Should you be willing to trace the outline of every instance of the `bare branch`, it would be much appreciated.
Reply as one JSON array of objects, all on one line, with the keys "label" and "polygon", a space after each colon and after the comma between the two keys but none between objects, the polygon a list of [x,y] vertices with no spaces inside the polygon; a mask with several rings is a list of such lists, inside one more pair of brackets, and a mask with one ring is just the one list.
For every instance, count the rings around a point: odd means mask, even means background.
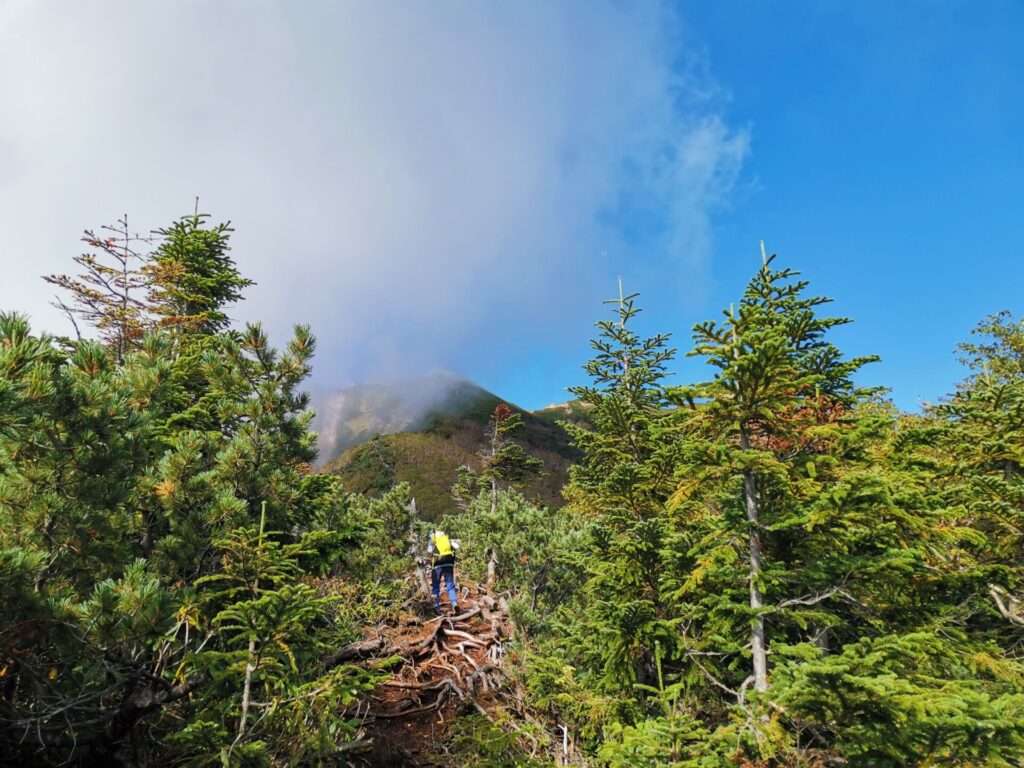
[{"label": "bare branch", "polygon": [[1000,614],[1014,625],[1024,627],[1024,606],[1021,599],[1009,594],[1007,591],[997,585],[989,584],[989,593],[992,597]]},{"label": "bare branch", "polygon": [[799,605],[807,606],[816,605],[836,595],[838,595],[851,602],[857,603],[858,601],[850,594],[844,588],[849,576],[847,575],[840,584],[827,590],[817,593],[796,598],[792,598],[781,602],[774,608],[777,610]]}]

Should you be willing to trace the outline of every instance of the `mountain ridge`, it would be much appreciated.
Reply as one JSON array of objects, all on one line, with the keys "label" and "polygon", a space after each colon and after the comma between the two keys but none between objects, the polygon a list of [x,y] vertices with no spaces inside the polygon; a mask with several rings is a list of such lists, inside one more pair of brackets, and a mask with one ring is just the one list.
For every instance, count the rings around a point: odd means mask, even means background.
[{"label": "mountain ridge", "polygon": [[322,470],[342,477],[348,490],[373,495],[385,492],[396,483],[408,481],[421,509],[428,518],[436,519],[454,506],[449,493],[458,466],[478,464],[477,451],[483,446],[489,416],[499,404],[507,404],[523,416],[523,427],[515,438],[526,450],[544,461],[544,470],[521,487],[526,496],[551,506],[561,506],[561,491],[576,453],[560,420],[586,422],[586,409],[576,401],[554,404],[538,411],[527,411],[466,379],[448,373],[433,373],[426,376],[350,387],[334,392],[326,402],[329,411],[319,418],[319,428],[331,431],[320,439],[327,448],[320,460]]}]

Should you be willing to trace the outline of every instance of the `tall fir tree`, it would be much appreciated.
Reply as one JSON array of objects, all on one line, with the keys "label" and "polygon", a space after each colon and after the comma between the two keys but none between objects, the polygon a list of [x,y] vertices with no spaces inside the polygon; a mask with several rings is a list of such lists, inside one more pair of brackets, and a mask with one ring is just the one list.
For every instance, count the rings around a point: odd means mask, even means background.
[{"label": "tall fir tree", "polygon": [[[850,378],[871,357],[846,360],[828,338],[830,330],[848,321],[817,314],[827,299],[805,295],[806,282],[766,258],[736,308],[726,311],[724,322],[696,326],[694,355],[705,356],[719,371],[714,381],[674,391],[685,449],[676,473],[680,484],[670,505],[681,516],[673,547],[678,554],[676,599],[688,630],[681,661],[706,688],[703,701],[714,700],[714,691],[731,692],[721,703],[713,743],[739,750],[737,756],[800,765],[843,759],[860,766],[955,765],[968,757],[984,759],[992,750],[972,743],[972,733],[983,722],[993,722],[997,752],[1011,753],[1016,727],[1003,708],[1015,706],[998,680],[972,678],[970,656],[958,647],[956,630],[948,624],[948,584],[937,563],[969,533],[944,526],[920,472],[899,459],[900,433],[893,412]],[[929,659],[948,676],[946,685],[928,677]],[[867,690],[876,705],[869,721],[862,720]],[[921,710],[924,701],[935,702],[936,710]]]},{"label": "tall fir tree", "polygon": [[485,435],[485,444],[477,453],[480,469],[476,470],[466,464],[458,468],[456,481],[452,488],[452,496],[464,508],[483,491],[489,491],[491,516],[496,513],[500,485],[513,486],[524,481],[541,470],[543,461],[529,454],[513,437],[523,426],[522,414],[515,411],[505,402],[496,406],[489,419]]},{"label": "tall fir tree", "polygon": [[227,221],[208,227],[209,214],[198,213],[198,201],[196,211],[155,232],[159,244],[145,268],[150,290],[148,300],[161,326],[169,326],[184,334],[212,334],[226,329],[230,321],[224,307],[240,298],[244,289],[252,285],[252,281],[241,276],[229,254],[231,227]]},{"label": "tall fir tree", "polygon": [[594,521],[586,592],[593,608],[595,647],[610,677],[627,686],[636,682],[651,683],[657,678],[657,647],[663,651],[674,646],[674,622],[663,599],[664,564],[662,554],[665,534],[664,503],[671,490],[673,443],[664,428],[666,399],[662,382],[666,367],[674,353],[665,334],[643,339],[632,327],[639,312],[634,293],[611,301],[616,319],[598,321],[599,336],[591,343],[597,354],[585,367],[594,384],[569,388],[587,407],[592,428],[570,423],[564,425],[583,457],[571,470],[565,494],[572,511]]},{"label": "tall fir tree", "polygon": [[[783,523],[792,528],[804,521],[782,513],[783,504],[770,499],[778,494],[782,502],[795,491],[786,480],[791,468],[806,471],[829,438],[836,435],[808,434],[817,427],[842,424],[842,414],[865,395],[854,387],[849,376],[872,357],[844,362],[838,350],[824,337],[827,331],[849,320],[819,317],[816,311],[827,299],[802,295],[808,283],[794,280],[794,271],[772,269],[773,258],[765,258],[761,269],[747,287],[738,309],[730,309],[723,324],[708,322],[694,327],[695,355],[704,357],[720,371],[714,381],[683,392],[688,402],[701,401],[699,421],[706,435],[721,446],[721,457],[738,470],[741,481],[748,569],[752,682],[754,689],[762,692],[768,689],[767,646],[765,631],[765,536]],[[684,479],[684,489],[690,487],[691,478]],[[773,476],[783,482],[771,485]]]}]

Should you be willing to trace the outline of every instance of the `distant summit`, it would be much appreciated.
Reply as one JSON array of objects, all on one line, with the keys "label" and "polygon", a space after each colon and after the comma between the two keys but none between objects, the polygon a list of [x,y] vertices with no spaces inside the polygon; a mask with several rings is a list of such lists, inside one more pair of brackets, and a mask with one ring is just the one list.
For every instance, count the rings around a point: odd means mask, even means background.
[{"label": "distant summit", "polygon": [[[372,494],[385,491],[398,482],[408,482],[427,517],[437,517],[452,506],[449,489],[455,478],[455,470],[462,464],[476,465],[476,453],[484,443],[486,426],[496,406],[508,401],[468,380],[444,371],[423,376],[351,386],[314,399],[317,416],[313,424],[320,437],[319,463],[327,471],[342,476],[349,491]],[[507,403],[523,415],[524,426],[517,439],[530,453],[545,461],[545,471],[522,489],[527,496],[551,505],[562,504],[560,492],[576,454],[559,420],[587,422],[586,408],[574,401],[531,412]]]},{"label": "distant summit", "polygon": [[441,418],[468,419],[486,424],[491,412],[503,399],[465,379],[447,372],[435,372],[426,375],[380,382],[353,385],[315,399],[314,404],[317,414],[313,425],[319,436],[320,453],[318,464],[325,464],[352,447],[378,436],[422,431]]}]

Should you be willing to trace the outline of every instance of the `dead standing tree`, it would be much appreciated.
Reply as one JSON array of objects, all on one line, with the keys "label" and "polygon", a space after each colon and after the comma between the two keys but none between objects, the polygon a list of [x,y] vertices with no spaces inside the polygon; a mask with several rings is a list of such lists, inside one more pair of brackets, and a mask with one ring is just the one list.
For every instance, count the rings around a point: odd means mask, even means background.
[{"label": "dead standing tree", "polygon": [[429,599],[431,595],[430,584],[427,578],[426,563],[421,551],[420,543],[415,530],[415,522],[417,518],[417,510],[415,498],[411,498],[408,507],[410,518],[407,540],[406,556],[413,560],[415,564],[415,575],[417,589],[424,599]]},{"label": "dead standing tree", "polygon": [[79,339],[81,335],[78,319],[96,328],[104,342],[112,349],[119,363],[151,324],[148,306],[142,297],[150,284],[144,270],[149,258],[143,247],[151,244],[151,238],[131,233],[126,214],[115,225],[102,227],[99,234],[87,229],[81,238],[93,252],[80,254],[73,260],[83,269],[79,275],[54,274],[43,277],[47,282],[61,288],[70,295],[67,301],[58,296],[52,304],[68,316]]},{"label": "dead standing tree", "polygon": [[490,489],[490,512],[493,516],[497,510],[498,492],[501,483],[513,484],[522,482],[541,470],[543,461],[531,455],[519,444],[512,439],[512,435],[523,427],[523,416],[506,403],[500,403],[491,414],[487,428],[484,445],[477,453],[480,469],[479,473],[464,465],[457,470],[457,479],[452,488],[452,494],[458,504],[464,508],[483,491]]}]

